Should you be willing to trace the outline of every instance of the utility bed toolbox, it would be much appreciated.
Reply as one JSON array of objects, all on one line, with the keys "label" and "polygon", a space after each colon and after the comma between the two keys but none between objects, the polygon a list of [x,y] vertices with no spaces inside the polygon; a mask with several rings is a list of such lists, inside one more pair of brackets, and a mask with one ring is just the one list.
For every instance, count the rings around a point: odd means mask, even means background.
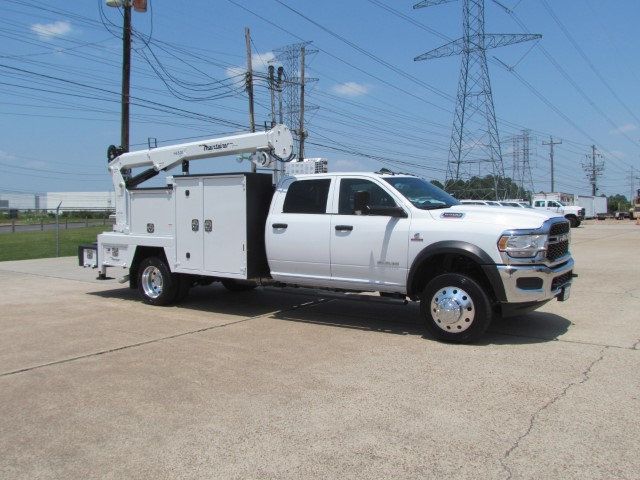
[{"label": "utility bed toolbox", "polygon": [[181,272],[244,279],[266,276],[269,272],[264,243],[265,225],[273,192],[272,178],[271,174],[245,173],[174,176],[175,213],[176,217],[176,271]]}]

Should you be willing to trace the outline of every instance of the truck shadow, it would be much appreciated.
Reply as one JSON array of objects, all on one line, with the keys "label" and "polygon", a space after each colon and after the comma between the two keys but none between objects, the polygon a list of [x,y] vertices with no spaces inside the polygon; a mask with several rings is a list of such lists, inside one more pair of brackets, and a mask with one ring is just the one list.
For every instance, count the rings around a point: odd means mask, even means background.
[{"label": "truck shadow", "polygon": [[[412,335],[434,340],[421,324],[418,304],[412,303],[405,305],[400,302],[387,302],[374,297],[369,301],[339,297],[305,289],[289,289],[259,288],[251,292],[232,293],[219,286],[195,287],[184,302],[172,308],[203,312],[209,315],[216,314],[244,317],[265,316],[278,320],[400,335]],[[495,319],[478,345],[529,344],[553,341],[566,332],[571,324],[566,318],[547,312],[534,312],[522,316],[505,319]],[[104,298],[142,303],[136,290],[119,288],[88,293]]]}]

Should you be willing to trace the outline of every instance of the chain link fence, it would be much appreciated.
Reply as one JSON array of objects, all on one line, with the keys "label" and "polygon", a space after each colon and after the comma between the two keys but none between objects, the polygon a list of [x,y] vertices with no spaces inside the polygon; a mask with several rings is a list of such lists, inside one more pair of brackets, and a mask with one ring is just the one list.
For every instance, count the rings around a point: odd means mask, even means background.
[{"label": "chain link fence", "polygon": [[111,231],[114,222],[112,210],[85,210],[63,211],[59,212],[11,209],[2,209],[0,213],[0,261],[75,255],[79,244],[93,243],[96,239],[96,235],[104,231]]}]

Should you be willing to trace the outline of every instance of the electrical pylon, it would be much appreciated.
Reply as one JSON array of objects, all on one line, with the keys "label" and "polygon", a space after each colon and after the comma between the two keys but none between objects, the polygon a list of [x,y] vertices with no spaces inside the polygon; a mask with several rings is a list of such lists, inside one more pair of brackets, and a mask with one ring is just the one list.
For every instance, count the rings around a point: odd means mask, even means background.
[{"label": "electrical pylon", "polygon": [[[463,37],[414,58],[417,61],[446,57],[461,54],[462,58],[448,162],[445,185],[461,180],[466,180],[474,176],[492,175],[494,179],[494,196],[499,199],[504,193],[499,191],[499,179],[504,177],[504,169],[486,55],[488,49],[539,39],[542,35],[532,34],[485,34],[484,0],[463,0]],[[448,3],[457,0],[423,0],[412,7],[416,9]],[[483,192],[483,196],[489,196],[488,192]],[[460,196],[464,192],[454,192]]]},{"label": "electrical pylon", "polygon": [[[282,84],[284,105],[283,119],[285,124],[290,127],[294,140],[294,152],[299,151],[300,139],[305,133],[300,131],[300,119],[304,114],[301,109],[301,60],[300,62],[302,48],[304,47],[307,58],[311,55],[319,51],[310,47],[312,41],[307,41],[288,45],[274,50],[277,61],[281,63],[284,68],[284,73],[285,77]],[[318,81],[318,78],[310,78],[305,75],[305,83]],[[307,111],[316,107],[311,106],[306,106]]]}]

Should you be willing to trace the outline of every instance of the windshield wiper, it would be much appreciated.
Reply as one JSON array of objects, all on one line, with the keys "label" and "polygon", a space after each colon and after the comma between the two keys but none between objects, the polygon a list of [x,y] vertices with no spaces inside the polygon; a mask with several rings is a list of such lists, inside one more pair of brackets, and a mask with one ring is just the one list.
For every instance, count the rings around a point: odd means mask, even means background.
[{"label": "windshield wiper", "polygon": [[424,210],[428,210],[443,209],[449,208],[453,205],[427,205],[429,206],[425,206],[417,207]]}]

